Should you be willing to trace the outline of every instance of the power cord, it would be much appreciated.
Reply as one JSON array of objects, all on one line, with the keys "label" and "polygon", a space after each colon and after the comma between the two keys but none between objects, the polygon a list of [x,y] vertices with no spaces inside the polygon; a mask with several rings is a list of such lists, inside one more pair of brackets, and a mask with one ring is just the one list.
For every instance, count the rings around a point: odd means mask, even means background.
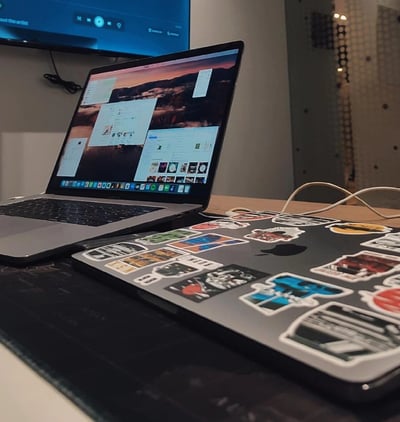
[{"label": "power cord", "polygon": [[42,76],[50,82],[54,84],[59,85],[67,91],[68,93],[73,94],[77,93],[78,91],[82,90],[82,86],[72,81],[67,81],[61,78],[57,69],[52,51],[50,50],[49,52],[55,74],[52,74],[46,73]]},{"label": "power cord", "polygon": [[302,213],[298,215],[310,215],[330,210],[346,202],[351,199],[355,199],[372,211],[372,212],[385,219],[400,218],[400,214],[388,215],[382,213],[373,207],[360,197],[360,195],[370,192],[383,191],[390,191],[400,193],[400,188],[388,186],[382,186],[365,188],[357,191],[353,193],[344,188],[331,183],[325,182],[309,182],[302,185],[298,188],[290,195],[280,212],[284,214],[290,203],[295,197],[298,193],[306,188],[313,186],[323,186],[333,188],[342,192],[346,194],[344,198],[338,201],[323,208]]},{"label": "power cord", "polygon": [[[297,188],[287,199],[279,214],[285,214],[287,209],[298,193],[307,188],[315,186],[321,186],[335,189],[340,191],[346,195],[344,198],[334,203],[319,209],[295,214],[297,215],[310,215],[319,213],[330,210],[346,202],[351,199],[355,199],[374,213],[384,219],[389,219],[400,218],[400,214],[387,215],[382,213],[360,197],[362,195],[369,192],[384,191],[390,191],[400,193],[400,188],[388,186],[383,186],[364,188],[353,193],[346,189],[337,185],[327,182],[308,182]],[[236,207],[226,211],[225,215],[228,217],[234,216],[236,214],[244,212],[254,212],[254,210],[242,207]]]}]

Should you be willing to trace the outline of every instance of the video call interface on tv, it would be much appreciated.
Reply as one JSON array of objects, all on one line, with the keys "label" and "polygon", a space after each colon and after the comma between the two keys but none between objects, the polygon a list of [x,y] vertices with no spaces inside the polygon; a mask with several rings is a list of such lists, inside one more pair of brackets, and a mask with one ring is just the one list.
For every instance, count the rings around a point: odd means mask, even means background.
[{"label": "video call interface on tv", "polygon": [[113,52],[125,55],[151,56],[189,49],[190,4],[190,0],[83,0],[79,1],[61,0],[37,0],[33,1],[19,0],[0,0],[0,41],[6,42],[11,41],[36,45],[51,45],[105,52]]},{"label": "video call interface on tv", "polygon": [[219,130],[227,105],[234,78],[237,49],[228,52],[207,54],[199,57],[183,59],[92,74],[71,125],[56,173],[57,185],[62,188],[135,190],[165,193],[189,193],[194,184],[204,185],[207,181],[211,161]]}]

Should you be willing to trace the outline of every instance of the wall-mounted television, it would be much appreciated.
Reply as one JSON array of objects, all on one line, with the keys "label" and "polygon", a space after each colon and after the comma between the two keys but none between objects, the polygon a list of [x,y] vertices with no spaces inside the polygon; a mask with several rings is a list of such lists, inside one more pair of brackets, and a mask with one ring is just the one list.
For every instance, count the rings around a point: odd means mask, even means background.
[{"label": "wall-mounted television", "polygon": [[190,0],[29,0],[0,0],[0,43],[4,44],[62,51],[94,53],[111,56],[152,56],[189,49],[190,11]]}]

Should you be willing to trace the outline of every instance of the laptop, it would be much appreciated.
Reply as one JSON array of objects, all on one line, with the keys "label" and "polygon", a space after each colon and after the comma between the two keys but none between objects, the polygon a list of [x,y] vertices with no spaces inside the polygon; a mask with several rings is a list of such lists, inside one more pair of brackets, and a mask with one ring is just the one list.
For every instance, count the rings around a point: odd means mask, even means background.
[{"label": "laptop", "polygon": [[240,212],[232,217],[206,221],[190,226],[137,238],[128,238],[72,255],[75,266],[100,280],[134,295],[213,335],[230,346],[271,366],[333,398],[355,402],[365,402],[379,399],[400,388],[400,230],[381,225],[341,221],[324,218],[271,212]]},{"label": "laptop", "polygon": [[0,260],[14,264],[27,263],[68,250],[85,240],[145,227],[206,208],[210,196],[239,68],[243,45],[241,40],[157,57],[116,64],[90,70],[45,193],[0,204]]}]

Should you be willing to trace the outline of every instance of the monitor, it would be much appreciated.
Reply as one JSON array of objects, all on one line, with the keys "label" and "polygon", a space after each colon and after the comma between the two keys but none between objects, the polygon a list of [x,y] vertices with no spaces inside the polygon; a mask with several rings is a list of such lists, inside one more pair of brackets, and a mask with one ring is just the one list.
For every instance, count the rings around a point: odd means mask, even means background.
[{"label": "monitor", "polygon": [[78,1],[64,0],[37,0],[33,1],[19,0],[0,0],[0,43],[4,44],[62,51],[94,53],[110,56],[128,56],[136,57],[160,55],[189,49],[190,9],[190,0],[82,0]]}]

